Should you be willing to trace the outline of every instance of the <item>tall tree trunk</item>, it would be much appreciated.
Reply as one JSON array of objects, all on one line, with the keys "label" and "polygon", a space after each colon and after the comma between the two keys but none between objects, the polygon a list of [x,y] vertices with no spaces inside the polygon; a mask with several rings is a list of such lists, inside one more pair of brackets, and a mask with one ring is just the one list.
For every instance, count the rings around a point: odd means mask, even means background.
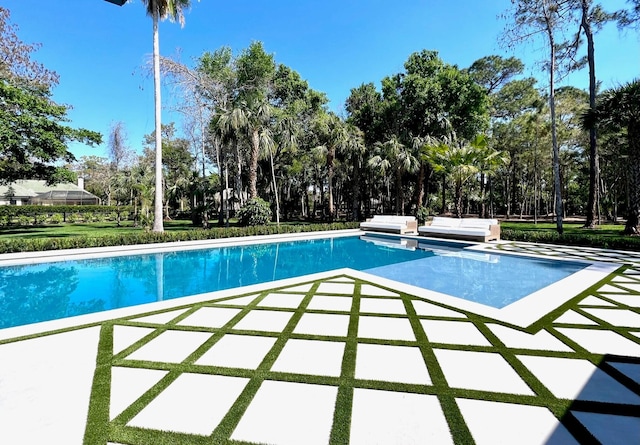
[{"label": "tall tree trunk", "polygon": [[423,205],[425,193],[424,191],[425,173],[425,161],[420,161],[420,167],[418,175],[418,178],[416,186],[416,211]]},{"label": "tall tree trunk", "polygon": [[492,218],[494,217],[494,210],[493,193],[493,189],[492,178],[490,175],[488,178],[489,199],[489,217]]},{"label": "tall tree trunk", "polygon": [[352,221],[359,221],[360,219],[360,160],[355,158],[353,167],[352,194],[352,215],[351,217]]},{"label": "tall tree trunk", "polygon": [[511,174],[508,185],[511,192],[508,210],[508,216],[517,213],[518,190],[517,169],[520,167],[513,160]]},{"label": "tall tree trunk", "polygon": [[155,192],[154,215],[153,232],[163,232],[163,204],[162,169],[162,145],[161,122],[161,91],[160,74],[159,51],[159,31],[158,27],[159,17],[158,3],[155,1],[155,9],[152,16],[153,20],[153,50],[154,84],[155,116]]},{"label": "tall tree trunk", "polygon": [[[599,159],[597,147],[597,137],[595,125],[589,129],[589,158],[590,162],[589,179],[589,191],[585,228],[594,228],[596,224],[596,214],[600,196],[599,185]],[[596,83],[595,66],[594,43],[593,33],[589,19],[589,0],[581,0],[582,8],[582,18],[581,25],[585,33],[587,41],[587,53],[589,69],[589,98],[590,110],[594,110],[596,106]]]},{"label": "tall tree trunk", "polygon": [[442,184],[442,197],[441,214],[445,214],[446,208],[446,174],[443,173]]},{"label": "tall tree trunk", "polygon": [[250,156],[249,171],[249,199],[253,199],[258,197],[257,188],[257,172],[259,153],[259,132],[257,128],[252,131],[252,144]]},{"label": "tall tree trunk", "polygon": [[270,160],[270,164],[272,177],[272,184],[274,192],[276,208],[276,222],[278,226],[280,223],[280,208],[278,192],[274,166],[273,154],[271,149],[269,149]]},{"label": "tall tree trunk", "polygon": [[[220,203],[218,219],[218,225],[222,227],[225,223],[225,209],[228,204],[228,199],[225,199],[225,193],[228,193],[225,182],[223,179],[223,174],[227,176],[227,163],[225,158],[225,154],[222,150],[222,143],[214,142],[216,144],[215,148],[216,156],[216,162],[218,169],[220,180],[219,179],[220,187]],[[203,210],[206,216],[207,211],[206,195],[203,199]],[[206,225],[206,220],[202,222]]]},{"label": "tall tree trunk", "polygon": [[333,186],[334,166],[335,148],[331,148],[327,150],[327,165],[328,187],[328,206],[329,220],[333,222],[335,212],[334,205]]},{"label": "tall tree trunk", "polygon": [[[202,167],[202,177],[203,181],[202,198],[203,220],[202,224],[204,228],[208,228],[209,223],[208,219],[207,196],[207,189],[205,185],[206,177],[206,155],[205,132],[205,128],[204,120],[202,116],[202,110],[200,107],[200,117],[199,121],[200,125],[201,143]],[[217,164],[219,169],[219,173],[223,172],[220,167],[219,154],[217,149],[216,154]],[[194,196],[194,209],[196,206],[196,199]],[[222,200],[222,194],[221,197]]]},{"label": "tall tree trunk", "polygon": [[624,231],[625,234],[636,235],[640,234],[639,228],[640,220],[640,132],[636,126],[630,125],[628,129],[629,155],[628,167],[629,175],[629,208],[627,214],[627,220]]},{"label": "tall tree trunk", "polygon": [[243,189],[242,178],[242,159],[239,142],[236,138],[235,143],[236,166],[235,177],[234,181],[235,185],[234,197],[237,194],[238,201],[241,207],[244,205]]},{"label": "tall tree trunk", "polygon": [[563,208],[560,169],[559,148],[557,138],[555,103],[555,75],[556,55],[555,40],[553,34],[553,29],[549,18],[547,24],[547,30],[550,47],[550,58],[549,73],[550,77],[549,95],[549,99],[551,118],[551,126],[553,153],[553,171],[554,177],[555,199],[556,227],[559,234],[563,234]]},{"label": "tall tree trunk", "polygon": [[485,174],[481,172],[480,179],[480,198],[481,206],[480,210],[479,215],[482,218],[486,218],[486,213],[485,192]]},{"label": "tall tree trunk", "polygon": [[462,216],[462,182],[456,181],[455,188],[455,216],[459,218],[463,217]]},{"label": "tall tree trunk", "polygon": [[396,175],[396,215],[404,215],[404,209],[402,203],[403,202],[402,195],[402,172],[399,170],[397,170]]}]

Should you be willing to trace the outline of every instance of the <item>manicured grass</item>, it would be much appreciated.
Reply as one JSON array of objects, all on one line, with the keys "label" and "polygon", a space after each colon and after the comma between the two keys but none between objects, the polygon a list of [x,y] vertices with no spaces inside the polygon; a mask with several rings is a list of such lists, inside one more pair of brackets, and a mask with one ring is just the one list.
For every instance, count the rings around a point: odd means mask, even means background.
[{"label": "manicured grass", "polygon": [[186,241],[198,241],[234,237],[296,233],[348,229],[358,228],[358,223],[286,224],[277,225],[273,224],[258,226],[241,227],[234,221],[227,227],[213,226],[209,229],[202,229],[191,226],[189,222],[170,222],[164,226],[166,230],[162,233],[158,233],[129,226],[119,227],[114,223],[75,226],[71,224],[59,227],[30,227],[6,230],[9,234],[3,235],[0,231],[0,253],[10,253],[117,246]]},{"label": "manicured grass", "polygon": [[[16,238],[27,239],[65,238],[81,236],[89,236],[93,238],[108,236],[141,233],[145,232],[145,229],[141,227],[135,227],[133,221],[122,221],[120,227],[113,221],[106,221],[104,222],[80,223],[50,224],[34,226],[18,226],[0,227],[0,240]],[[200,229],[200,227],[195,227],[190,220],[170,220],[164,222],[164,230],[168,232]],[[288,221],[284,224],[292,226],[304,226],[314,224],[314,222],[300,221]],[[230,219],[230,227],[237,227],[237,219]],[[217,220],[212,222],[211,227],[214,228],[218,227]]]},{"label": "manicured grass", "polygon": [[[593,229],[585,229],[581,223],[563,223],[563,229],[565,234],[590,234],[609,237],[616,237],[623,236],[624,225],[618,224],[613,224],[601,225]],[[509,229],[534,232],[556,232],[556,223],[546,223],[548,222],[534,224],[533,222],[517,222],[508,221],[504,222],[501,222],[501,229]]]},{"label": "manicured grass", "polygon": [[[134,227],[133,221],[126,221],[122,222],[119,228],[115,222],[108,221],[104,222],[84,223],[71,223],[51,225],[9,227],[0,227],[0,240],[15,238],[26,239],[63,238],[81,236],[86,236],[97,237],[128,234],[135,233],[143,233],[145,230],[141,227]],[[164,222],[164,231],[178,231],[196,229],[189,220],[173,220]]]},{"label": "manicured grass", "polygon": [[583,228],[581,223],[563,223],[563,235],[558,234],[554,223],[547,222],[535,224],[531,222],[520,222],[508,221],[501,223],[501,236],[502,240],[519,241],[547,244],[557,244],[621,250],[640,251],[640,237],[623,235],[624,225],[602,225],[594,229]]}]

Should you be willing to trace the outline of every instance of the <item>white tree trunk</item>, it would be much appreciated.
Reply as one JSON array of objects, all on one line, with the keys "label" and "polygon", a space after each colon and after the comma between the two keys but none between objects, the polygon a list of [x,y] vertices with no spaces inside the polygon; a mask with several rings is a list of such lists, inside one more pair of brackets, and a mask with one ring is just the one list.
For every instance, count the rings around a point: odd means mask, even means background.
[{"label": "white tree trunk", "polygon": [[153,55],[154,77],[155,122],[155,192],[154,215],[153,232],[163,232],[163,198],[162,163],[162,145],[161,122],[161,93],[160,74],[159,51],[159,32],[158,28],[159,22],[159,12],[156,4],[156,9],[153,14]]},{"label": "white tree trunk", "polygon": [[279,227],[280,221],[280,209],[278,191],[276,179],[275,175],[273,155],[271,149],[269,149],[271,173],[272,175],[272,180],[275,199],[276,209],[276,222]]}]

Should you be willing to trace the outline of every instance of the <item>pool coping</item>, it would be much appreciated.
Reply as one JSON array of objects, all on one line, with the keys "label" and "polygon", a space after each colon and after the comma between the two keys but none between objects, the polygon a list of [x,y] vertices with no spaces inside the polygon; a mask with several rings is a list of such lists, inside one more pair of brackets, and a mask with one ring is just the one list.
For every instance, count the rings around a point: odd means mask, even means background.
[{"label": "pool coping", "polygon": [[185,241],[177,241],[173,242],[87,248],[54,250],[34,252],[27,252],[0,254],[0,266],[6,266],[96,258],[107,256],[112,257],[142,254],[150,254],[171,251],[195,250],[228,245],[238,246],[242,245],[271,243],[275,241],[282,241],[304,239],[311,239],[331,237],[339,237],[352,236],[362,232],[358,229],[346,229],[311,232],[306,232],[221,238],[205,240]]}]

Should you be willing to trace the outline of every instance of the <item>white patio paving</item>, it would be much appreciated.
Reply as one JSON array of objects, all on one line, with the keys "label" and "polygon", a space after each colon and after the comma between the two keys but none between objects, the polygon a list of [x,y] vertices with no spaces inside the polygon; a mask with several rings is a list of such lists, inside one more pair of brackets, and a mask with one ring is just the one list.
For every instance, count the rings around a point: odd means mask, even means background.
[{"label": "white patio paving", "polygon": [[485,248],[608,262],[625,267],[580,295],[562,295],[563,304],[523,327],[519,315],[510,324],[508,315],[493,318],[447,298],[411,294],[402,286],[353,270],[336,271],[43,324],[0,330],[0,444],[155,444],[159,443],[378,444],[472,443],[492,445],[501,444],[640,443],[640,254],[505,242]]}]

